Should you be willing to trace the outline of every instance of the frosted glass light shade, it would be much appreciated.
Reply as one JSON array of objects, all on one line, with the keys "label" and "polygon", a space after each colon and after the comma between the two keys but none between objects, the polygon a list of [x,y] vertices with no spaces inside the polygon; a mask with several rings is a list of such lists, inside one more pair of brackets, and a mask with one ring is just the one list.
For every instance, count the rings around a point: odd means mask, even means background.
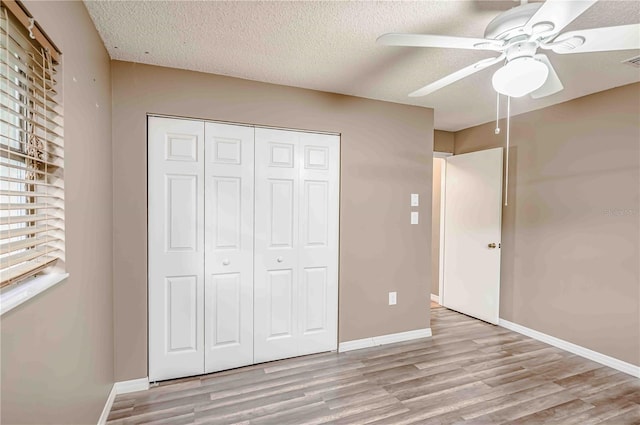
[{"label": "frosted glass light shade", "polygon": [[492,83],[495,90],[500,93],[512,97],[521,97],[536,90],[542,86],[546,80],[549,73],[548,67],[543,63],[531,57],[519,57],[510,61],[504,66],[495,72],[492,79]]}]

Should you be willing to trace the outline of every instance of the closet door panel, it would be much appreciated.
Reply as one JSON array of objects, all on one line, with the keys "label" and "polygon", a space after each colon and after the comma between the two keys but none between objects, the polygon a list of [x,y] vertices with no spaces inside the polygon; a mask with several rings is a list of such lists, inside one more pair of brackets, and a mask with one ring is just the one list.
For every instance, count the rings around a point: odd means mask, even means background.
[{"label": "closet door panel", "polygon": [[267,223],[268,247],[272,249],[288,249],[293,248],[294,222],[293,218],[294,210],[294,193],[295,181],[291,179],[268,179],[269,198],[268,202],[269,210],[269,220]]},{"label": "closet door panel", "polygon": [[197,251],[198,231],[198,186],[197,175],[189,174],[165,174],[165,181],[164,196],[166,200],[166,231],[165,238],[166,252],[187,252],[191,253]]},{"label": "closet door panel", "polygon": [[166,301],[167,299],[166,311],[167,325],[165,338],[167,342],[167,353],[193,352],[198,350],[198,335],[197,314],[198,310],[197,289],[197,276],[175,276],[165,278],[166,288]]},{"label": "closet door panel", "polygon": [[203,175],[204,123],[188,120],[148,117],[148,190],[149,314],[149,379],[154,381],[204,373],[203,293],[204,289],[204,239],[201,233],[204,223],[204,194]]},{"label": "closet door panel", "polygon": [[254,129],[250,127],[213,123],[206,123],[205,130],[205,203],[205,294],[205,373],[253,364],[253,239]]},{"label": "closet door panel", "polygon": [[302,327],[301,332],[303,336],[319,332],[327,332],[328,323],[327,300],[328,294],[327,267],[308,267],[303,269],[302,274],[302,292],[301,294],[304,307],[304,313],[301,318],[302,320]]},{"label": "closet door panel", "polygon": [[207,331],[210,332],[210,345],[214,347],[220,347],[232,345],[236,345],[241,343],[241,318],[242,310],[241,277],[240,273],[230,273],[226,274],[215,274],[208,281],[205,290],[207,297],[206,302],[210,308],[210,314],[214,315],[207,324]]},{"label": "closet door panel", "polygon": [[256,128],[255,163],[255,260],[254,290],[255,295],[254,358],[256,363],[295,356],[298,352],[297,346],[299,297],[298,276],[298,252],[299,180],[298,141],[299,135],[295,132]]},{"label": "closet door panel", "polygon": [[273,270],[268,272],[268,292],[269,296],[268,305],[268,330],[267,341],[294,336],[294,314],[293,305],[294,299],[292,295],[293,291],[293,270],[288,269],[282,270]]},{"label": "closet door panel", "polygon": [[298,303],[305,308],[299,320],[299,355],[337,349],[338,279],[339,193],[339,136],[309,133],[301,133],[299,141],[300,159],[299,179],[300,197],[300,212],[299,277],[301,284]]},{"label": "closet door panel", "polygon": [[237,177],[218,177],[212,176],[210,180],[211,185],[207,188],[212,192],[208,195],[213,197],[211,205],[212,209],[210,216],[215,220],[212,224],[213,238],[213,249],[218,250],[226,250],[238,253],[241,246],[242,232],[242,179]]},{"label": "closet door panel", "polygon": [[307,247],[326,247],[328,243],[329,207],[328,201],[329,189],[329,181],[305,180],[303,185],[302,226],[303,230],[302,234],[303,238],[302,242],[302,246]]},{"label": "closet door panel", "polygon": [[280,130],[256,129],[255,315],[255,361],[259,362],[337,349],[337,327],[339,151],[339,136]]}]

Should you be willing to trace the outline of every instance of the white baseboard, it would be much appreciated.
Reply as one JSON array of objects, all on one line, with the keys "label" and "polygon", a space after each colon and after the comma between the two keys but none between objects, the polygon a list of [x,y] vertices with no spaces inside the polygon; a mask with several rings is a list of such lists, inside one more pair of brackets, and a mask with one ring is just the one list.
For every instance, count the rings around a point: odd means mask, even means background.
[{"label": "white baseboard", "polygon": [[144,378],[124,381],[114,383],[111,390],[100,417],[98,421],[98,425],[105,425],[114,402],[117,395],[138,391],[149,390],[149,382],[148,377]]},{"label": "white baseboard", "polygon": [[117,382],[113,385],[116,389],[116,394],[123,394],[138,391],[149,390],[149,381],[148,377],[144,377],[146,378],[141,378],[132,380]]},{"label": "white baseboard", "polygon": [[499,326],[522,334],[580,356],[636,377],[640,378],[640,367],[578,345],[549,335],[503,319],[499,319]]},{"label": "white baseboard", "polygon": [[382,345],[405,341],[422,338],[431,337],[432,333],[430,328],[425,328],[416,330],[367,338],[339,343],[338,352],[343,352]]},{"label": "white baseboard", "polygon": [[435,302],[439,304],[440,302],[439,296],[434,294],[431,294],[431,301]]},{"label": "white baseboard", "polygon": [[110,412],[116,396],[116,392],[115,383],[112,387],[104,407],[100,417],[97,424],[100,425],[105,425],[107,421]]}]

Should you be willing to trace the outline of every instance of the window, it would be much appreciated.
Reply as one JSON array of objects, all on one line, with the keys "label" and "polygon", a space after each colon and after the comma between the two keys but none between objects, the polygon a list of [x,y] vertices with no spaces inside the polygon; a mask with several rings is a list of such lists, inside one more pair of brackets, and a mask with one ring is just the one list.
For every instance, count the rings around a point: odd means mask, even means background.
[{"label": "window", "polygon": [[64,268],[64,237],[63,130],[62,109],[56,89],[57,53],[26,11],[16,2],[3,2],[0,12],[0,220],[0,286],[4,289],[40,274],[61,273]]}]

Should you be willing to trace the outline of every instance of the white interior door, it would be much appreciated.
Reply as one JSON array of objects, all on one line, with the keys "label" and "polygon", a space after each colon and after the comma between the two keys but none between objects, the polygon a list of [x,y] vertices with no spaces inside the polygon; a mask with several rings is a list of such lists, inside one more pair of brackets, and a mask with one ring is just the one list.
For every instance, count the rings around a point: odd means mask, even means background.
[{"label": "white interior door", "polygon": [[257,128],[255,140],[255,194],[254,311],[254,359],[256,363],[305,354],[335,349],[337,345],[337,290],[339,137],[289,131]]},{"label": "white interior door", "polygon": [[148,117],[148,201],[149,305],[149,377],[151,381],[161,380],[204,373],[203,315],[204,273],[204,192],[203,181],[204,123],[177,119]]},{"label": "white interior door", "polygon": [[499,312],[501,217],[503,154],[502,147],[488,150],[448,157],[446,167],[444,259],[444,286],[440,301],[446,307],[494,324],[498,324]]},{"label": "white interior door", "polygon": [[213,123],[207,122],[205,126],[205,293],[205,373],[253,364],[253,239],[254,127]]}]

